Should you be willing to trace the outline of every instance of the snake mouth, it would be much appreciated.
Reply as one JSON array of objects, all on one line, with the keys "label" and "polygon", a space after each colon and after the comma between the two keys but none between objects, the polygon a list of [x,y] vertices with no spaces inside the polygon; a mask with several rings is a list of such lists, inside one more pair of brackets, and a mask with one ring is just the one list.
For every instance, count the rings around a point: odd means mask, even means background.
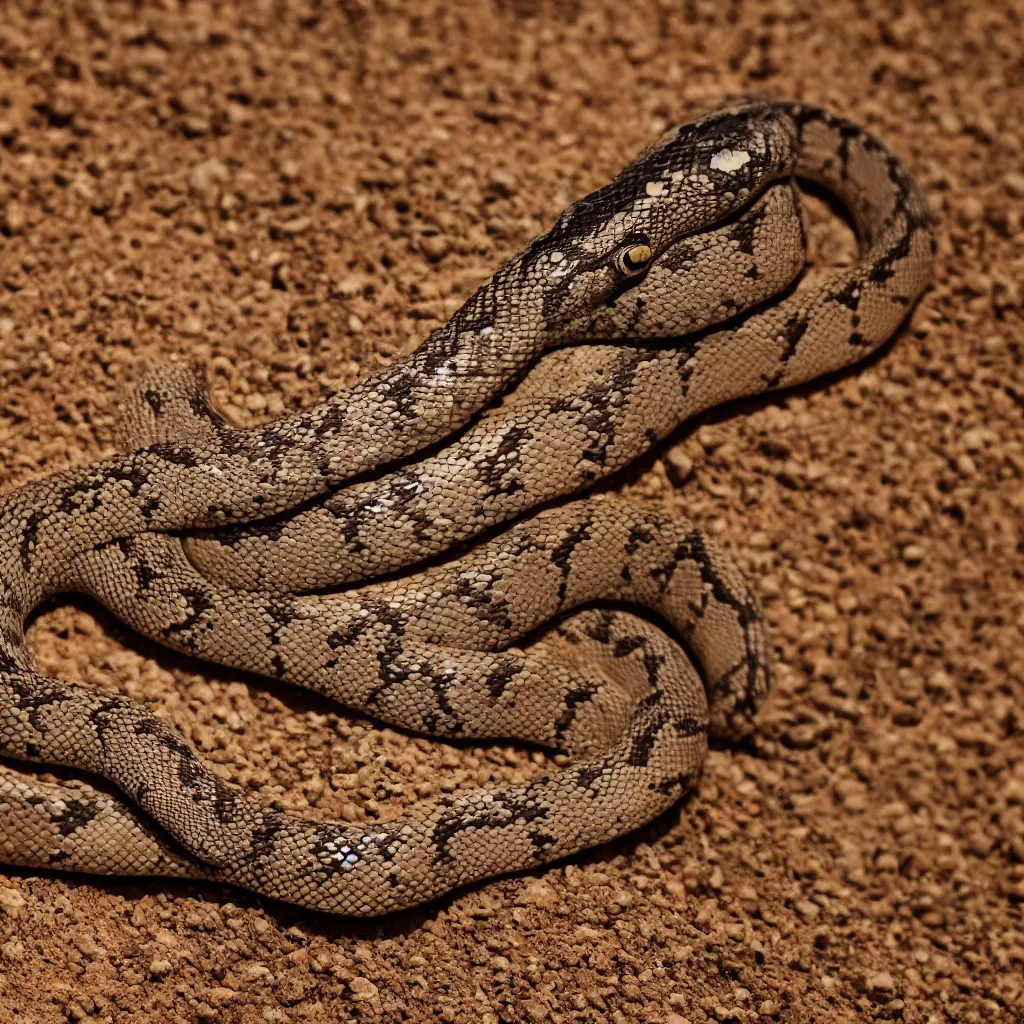
[{"label": "snake mouth", "polygon": [[641,287],[645,278],[648,268],[644,268],[644,272],[620,279],[594,312],[614,307],[623,297]]}]

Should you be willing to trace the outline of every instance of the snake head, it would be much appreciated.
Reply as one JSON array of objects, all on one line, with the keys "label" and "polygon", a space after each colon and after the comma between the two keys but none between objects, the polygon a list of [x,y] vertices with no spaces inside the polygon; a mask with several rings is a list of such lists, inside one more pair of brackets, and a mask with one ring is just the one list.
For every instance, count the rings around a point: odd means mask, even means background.
[{"label": "snake head", "polygon": [[773,181],[792,174],[796,156],[795,126],[787,116],[765,102],[747,102],[670,130],[633,160],[612,182],[569,206],[550,230],[536,239],[518,258],[520,279],[525,284],[524,295],[538,295],[548,348],[584,339],[592,314],[639,280],[664,252],[685,237],[706,231],[749,204]]}]

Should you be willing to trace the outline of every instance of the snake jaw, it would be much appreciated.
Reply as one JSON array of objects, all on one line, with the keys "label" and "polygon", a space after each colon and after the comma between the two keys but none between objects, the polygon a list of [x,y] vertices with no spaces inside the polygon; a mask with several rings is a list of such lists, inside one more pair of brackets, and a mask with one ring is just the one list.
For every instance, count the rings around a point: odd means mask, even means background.
[{"label": "snake jaw", "polygon": [[605,261],[588,264],[581,260],[577,262],[574,269],[555,280],[551,290],[544,300],[544,316],[546,323],[561,326],[548,332],[548,348],[581,339],[580,328],[589,322],[595,310],[603,304],[612,292],[618,280],[618,274]]}]

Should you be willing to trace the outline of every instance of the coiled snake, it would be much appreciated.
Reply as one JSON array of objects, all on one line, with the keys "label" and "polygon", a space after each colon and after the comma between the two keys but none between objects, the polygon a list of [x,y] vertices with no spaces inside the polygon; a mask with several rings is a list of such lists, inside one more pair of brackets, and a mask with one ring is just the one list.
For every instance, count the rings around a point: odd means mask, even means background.
[{"label": "coiled snake", "polygon": [[[553,227],[510,260],[408,358],[299,415],[252,430],[229,430],[210,407],[196,377],[177,369],[149,373],[126,406],[126,454],[28,483],[0,503],[0,756],[70,766],[106,777],[131,803],[84,785],[45,783],[0,767],[0,859],[9,863],[96,872],[210,877],[321,910],[370,916],[421,902],[467,882],[554,859],[631,830],[670,806],[700,777],[709,733],[727,738],[745,732],[768,683],[766,640],[757,602],[740,574],[694,525],[607,497],[548,507],[438,565],[329,596],[295,596],[430,559],[545,502],[577,491],[629,462],[688,417],[724,400],[793,384],[847,365],[875,350],[896,329],[929,281],[934,246],[926,203],[899,159],[863,129],[818,109],[793,103],[745,101],[666,133],[608,185],[568,208]],[[134,702],[39,675],[23,637],[23,619],[46,595],[71,588],[91,592],[136,628],[175,648],[318,690],[391,723],[440,736],[521,738],[567,751],[573,764],[527,784],[452,796],[395,821],[364,826],[310,821],[269,808],[215,776],[175,730]],[[816,289],[767,302],[794,278],[804,259],[793,175],[821,182],[849,206],[861,240],[861,258]],[[661,616],[686,642],[704,681],[674,639],[633,614],[617,610],[580,610],[524,649],[512,645],[549,619],[600,599],[640,603]],[[433,446],[428,454],[370,480],[341,484]],[[229,527],[182,542],[175,530]],[[503,404],[484,409],[525,374]]]}]

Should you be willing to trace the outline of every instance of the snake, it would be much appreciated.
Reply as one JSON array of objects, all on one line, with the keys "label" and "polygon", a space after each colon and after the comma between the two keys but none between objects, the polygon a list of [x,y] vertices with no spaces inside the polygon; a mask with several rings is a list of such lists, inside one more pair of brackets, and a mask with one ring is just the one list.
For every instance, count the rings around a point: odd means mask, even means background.
[{"label": "snake", "polygon": [[[902,163],[859,127],[813,108],[791,110],[800,134],[800,171],[843,201],[852,214],[863,249],[861,259],[809,294],[798,292],[735,323],[738,310],[755,308],[790,285],[804,264],[805,241],[797,196],[784,181],[772,185],[739,218],[683,242],[650,267],[642,281],[599,311],[589,325],[588,338],[616,338],[616,344],[575,345],[549,352],[499,407],[487,411],[462,437],[380,478],[343,488],[300,512],[185,538],[189,559],[207,575],[241,588],[305,592],[398,569],[434,556],[542,504],[585,489],[632,462],[687,421],[726,400],[799,384],[867,357],[894,333],[929,280],[931,239],[927,207]],[[193,401],[201,401],[202,386],[192,385]],[[186,409],[167,418],[182,423]],[[725,320],[726,329],[707,330]]]},{"label": "snake", "polygon": [[[367,916],[409,907],[482,879],[543,864],[629,832],[667,810],[700,780],[710,738],[747,736],[770,681],[768,639],[754,590],[699,526],[608,494],[546,505],[613,473],[702,409],[839,370],[877,349],[899,326],[929,281],[935,245],[927,203],[902,161],[875,136],[819,107],[747,98],[665,133],[608,184],[571,205],[549,229],[512,257],[410,355],[299,414],[254,428],[230,428],[220,419],[195,371],[172,366],[144,374],[124,405],[124,452],[24,484],[0,502],[0,757],[66,767],[107,780],[48,782],[4,767],[0,774],[0,861],[92,873],[206,878],[320,911]],[[66,589],[91,593],[137,630],[181,651],[304,686],[405,729],[451,738],[510,737],[564,751],[571,762],[525,783],[452,794],[389,821],[354,824],[314,820],[273,808],[215,775],[174,727],[131,699],[42,675],[24,639],[24,618],[43,598]],[[848,206],[860,239],[860,258],[813,290],[771,297],[800,271],[804,243],[793,176],[816,180]]]}]

